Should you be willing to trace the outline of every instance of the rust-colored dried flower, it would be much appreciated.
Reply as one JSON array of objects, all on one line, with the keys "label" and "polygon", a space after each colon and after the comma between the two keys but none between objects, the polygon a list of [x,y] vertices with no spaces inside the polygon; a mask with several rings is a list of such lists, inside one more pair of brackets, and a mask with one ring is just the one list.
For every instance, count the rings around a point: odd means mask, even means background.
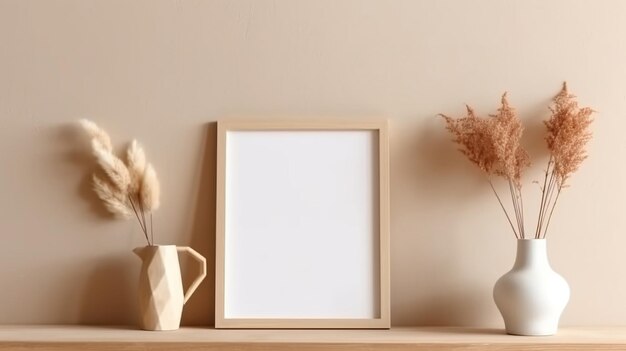
[{"label": "rust-colored dried flower", "polygon": [[590,107],[579,108],[574,95],[569,94],[566,83],[563,83],[562,91],[554,98],[554,106],[550,107],[552,114],[549,120],[544,122],[548,131],[548,135],[546,139],[554,164],[555,175],[558,182],[559,186],[565,185],[570,175],[578,169],[583,160],[587,158],[587,154],[585,149],[586,145],[592,136],[589,127],[593,120],[590,115],[594,112]]},{"label": "rust-colored dried flower", "polygon": [[476,165],[488,175],[495,175],[503,177],[514,182],[516,186],[521,187],[521,177],[524,169],[530,165],[528,154],[520,144],[523,129],[521,122],[508,102],[506,92],[502,97],[498,113],[487,118],[477,117],[473,109],[467,105],[467,116],[456,119],[444,115],[440,115],[446,120],[446,127],[454,136],[453,141],[461,146],[460,150],[470,161]]},{"label": "rust-colored dried flower", "polygon": [[523,132],[523,127],[513,108],[509,105],[506,92],[501,99],[501,105],[496,115],[489,115],[492,117],[490,132],[494,151],[498,166],[495,170],[495,174],[503,177],[513,182],[517,188],[521,188],[521,177],[524,169],[530,166],[530,160],[528,154],[520,144],[521,139]]},{"label": "rust-colored dried flower", "polygon": [[521,186],[522,171],[530,165],[528,154],[523,148],[520,143],[523,132],[523,127],[514,110],[508,102],[506,92],[501,99],[501,106],[498,110],[497,114],[484,118],[477,117],[471,107],[467,106],[467,116],[457,119],[442,115],[446,123],[446,127],[454,136],[453,141],[460,145],[460,151],[473,163],[486,173],[489,178],[493,175],[504,177],[509,183],[517,227],[516,231],[511,219],[493,185],[489,182],[517,238],[524,238],[524,225]]},{"label": "rust-colored dried flower", "polygon": [[535,238],[545,238],[557,202],[563,188],[567,186],[566,183],[572,173],[576,171],[587,156],[585,148],[592,135],[589,129],[592,120],[591,115],[594,111],[590,107],[579,108],[574,96],[568,92],[566,82],[564,82],[561,90],[554,99],[553,104],[550,108],[552,115],[545,123],[548,133],[546,140],[550,155],[544,178],[539,216],[536,229]]},{"label": "rust-colored dried flower", "polygon": [[453,141],[460,146],[459,151],[465,155],[468,159],[482,170],[488,175],[493,174],[496,161],[495,153],[492,146],[492,138],[490,125],[488,119],[479,118],[475,115],[474,111],[470,106],[466,106],[467,112],[467,116],[456,119],[443,115],[439,115],[444,118],[446,123],[446,127],[454,136]]},{"label": "rust-colored dried flower", "polygon": [[[468,105],[466,117],[455,119],[441,115],[445,119],[446,127],[454,136],[454,142],[460,145],[460,151],[473,163],[486,173],[493,191],[507,218],[516,237],[520,239],[527,238],[524,226],[524,217],[521,180],[523,171],[530,166],[529,156],[520,143],[523,132],[523,127],[513,108],[509,105],[506,92],[502,97],[498,113],[487,118],[479,118]],[[534,238],[545,238],[554,210],[560,194],[570,176],[576,171],[587,156],[585,147],[591,138],[590,125],[592,121],[591,115],[594,111],[589,107],[579,108],[574,95],[570,95],[564,82],[562,89],[555,98],[550,110],[552,114],[549,120],[544,122],[548,132],[546,139],[550,155],[543,182],[540,209]],[[508,180],[516,226],[491,181],[492,174]]]}]

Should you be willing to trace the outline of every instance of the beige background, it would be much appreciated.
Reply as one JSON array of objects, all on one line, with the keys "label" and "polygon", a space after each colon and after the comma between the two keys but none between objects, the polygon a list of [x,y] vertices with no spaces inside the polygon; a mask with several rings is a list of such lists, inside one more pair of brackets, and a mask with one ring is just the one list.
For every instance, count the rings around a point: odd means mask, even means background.
[{"label": "beige background", "polygon": [[[215,129],[211,122],[232,116],[308,118],[317,115],[351,119],[382,115],[389,117],[391,125],[392,265],[392,325],[450,325],[503,326],[491,297],[492,284],[511,266],[516,244],[497,203],[477,171],[455,151],[436,113],[462,114],[465,101],[482,113],[493,112],[504,89],[529,128],[524,140],[536,163],[525,178],[527,224],[534,222],[540,193],[531,181],[538,178],[546,161],[541,122],[547,115],[547,104],[566,79],[582,103],[598,110],[589,158],[560,201],[548,239],[552,265],[570,281],[573,298],[563,316],[564,325],[626,325],[623,200],[626,194],[624,157],[626,118],[626,1],[312,1],[0,1],[0,236],[0,323],[132,323],[135,319],[134,292],[140,262],[130,250],[144,243],[136,222],[110,221],[90,191],[89,176],[94,167],[83,140],[74,137],[70,123],[80,117],[90,117],[107,129],[120,149],[135,136],[144,144],[162,179],[163,205],[155,219],[157,242],[192,246],[214,260]],[[213,272],[185,308],[184,324],[205,325],[213,323]]]}]

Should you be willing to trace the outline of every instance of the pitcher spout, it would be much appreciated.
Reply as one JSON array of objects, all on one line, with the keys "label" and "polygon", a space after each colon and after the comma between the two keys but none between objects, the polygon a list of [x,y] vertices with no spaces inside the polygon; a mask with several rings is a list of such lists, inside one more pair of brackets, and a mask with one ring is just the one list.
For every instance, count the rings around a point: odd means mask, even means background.
[{"label": "pitcher spout", "polygon": [[144,251],[145,247],[138,247],[132,250],[137,256],[143,260],[144,256]]}]

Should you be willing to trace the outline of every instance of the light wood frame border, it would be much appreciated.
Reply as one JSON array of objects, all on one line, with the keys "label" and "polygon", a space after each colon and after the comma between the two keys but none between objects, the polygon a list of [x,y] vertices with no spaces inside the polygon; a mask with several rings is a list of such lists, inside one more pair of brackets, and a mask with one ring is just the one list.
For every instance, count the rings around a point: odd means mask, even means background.
[{"label": "light wood frame border", "polygon": [[[389,252],[390,246],[389,229],[390,223],[389,204],[389,145],[387,120],[375,121],[218,121],[217,138],[216,244],[215,328],[359,328],[382,329],[390,328],[390,261]],[[225,318],[224,304],[225,300],[225,200],[226,132],[238,130],[259,131],[274,131],[291,130],[295,131],[370,130],[378,132],[379,197],[379,276],[379,295],[380,317],[372,319],[294,319],[290,318],[280,319],[254,318],[256,319]]]}]

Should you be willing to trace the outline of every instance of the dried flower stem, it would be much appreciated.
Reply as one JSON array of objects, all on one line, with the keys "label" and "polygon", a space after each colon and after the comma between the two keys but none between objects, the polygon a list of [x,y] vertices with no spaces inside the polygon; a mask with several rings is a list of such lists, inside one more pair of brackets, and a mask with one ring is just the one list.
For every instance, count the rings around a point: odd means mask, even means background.
[{"label": "dried flower stem", "polygon": [[553,204],[549,215],[547,221],[544,232],[542,238],[545,238],[552,216],[553,213],[560,195],[562,188],[560,186]]},{"label": "dried flower stem", "polygon": [[522,234],[523,232],[525,236],[526,234],[526,228],[524,225],[524,198],[522,195],[522,190],[521,185],[519,189],[518,187],[519,200],[520,204],[520,209],[522,220]]},{"label": "dried flower stem", "polygon": [[[541,220],[542,227],[546,222],[546,217],[548,212],[547,211],[550,206],[551,203],[553,203],[554,193],[555,187],[557,187],[557,181],[553,170],[553,175],[551,176],[551,180],[549,184],[548,191],[548,198],[545,205],[546,205],[546,209],[544,211]],[[544,234],[545,236],[545,226],[544,228]],[[543,236],[543,235],[540,235],[540,239]],[[560,186],[558,191],[560,192]]]},{"label": "dried flower stem", "polygon": [[[544,182],[544,187],[542,191],[542,201],[538,220],[537,231],[534,238],[540,239],[545,238],[554,210],[560,194],[563,188],[563,184],[559,184],[555,169],[553,166],[546,186],[545,181]],[[546,179],[548,179],[547,175],[549,171],[551,161],[549,161],[548,170],[546,173]],[[556,190],[556,197],[555,194],[555,188]]]},{"label": "dried flower stem", "polygon": [[513,231],[515,236],[519,239],[520,237],[515,229],[515,228],[508,213],[501,200],[500,197],[495,189],[491,180],[488,180],[488,182],[501,207]]},{"label": "dried flower stem", "polygon": [[[146,237],[147,239],[148,230],[146,221],[145,216],[145,212],[142,203],[142,201],[138,200],[138,203],[141,216],[141,220],[143,224],[143,227],[145,231]],[[149,245],[152,245],[152,242],[149,241]]]},{"label": "dried flower stem", "polygon": [[538,239],[540,235],[541,231],[541,219],[545,208],[546,196],[546,190],[548,179],[548,178],[550,167],[553,161],[552,160],[552,154],[549,159],[547,168],[545,171],[544,182],[542,187],[540,187],[542,193],[539,212],[538,217],[537,225],[535,235],[535,239]]},{"label": "dried flower stem", "polygon": [[148,238],[147,231],[145,227],[141,220],[138,212],[133,200],[132,199],[132,198],[129,194],[128,198],[135,214],[146,239],[149,246],[153,246]]},{"label": "dried flower stem", "polygon": [[516,206],[513,193],[509,182],[509,192],[511,203],[513,208],[513,212],[515,216],[515,223],[517,228],[519,228],[519,217],[518,215]]},{"label": "dried flower stem", "polygon": [[511,200],[516,219],[516,223],[518,230],[519,235],[523,235],[523,234],[520,229],[520,221],[518,208],[515,199],[514,191],[510,181],[509,182],[509,191],[511,198]]},{"label": "dried flower stem", "polygon": [[521,239],[525,238],[524,220],[523,207],[523,203],[522,199],[521,190],[512,182],[514,181],[509,180],[509,188],[512,202],[516,217],[517,222],[518,232]]},{"label": "dried flower stem", "polygon": [[153,218],[152,211],[150,211],[150,230],[152,242],[154,245],[154,239],[153,222]]}]

